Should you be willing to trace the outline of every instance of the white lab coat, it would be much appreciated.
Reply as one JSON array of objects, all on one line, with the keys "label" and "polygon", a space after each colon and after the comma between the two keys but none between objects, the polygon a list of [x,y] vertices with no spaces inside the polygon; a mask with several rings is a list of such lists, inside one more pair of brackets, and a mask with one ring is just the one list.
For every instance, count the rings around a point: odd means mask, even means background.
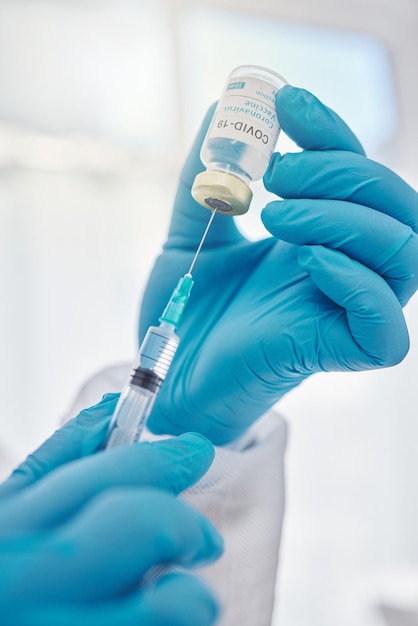
[{"label": "white lab coat", "polygon": [[[283,419],[272,411],[260,419],[233,446],[217,447],[214,463],[204,478],[184,494],[185,500],[210,518],[225,539],[225,553],[218,562],[198,572],[218,594],[224,610],[218,626],[270,626],[273,607],[280,538],[284,506],[284,474],[283,469],[286,440],[286,425]],[[104,393],[121,391],[130,371],[131,363],[111,367],[95,375],[83,386],[68,413],[67,420],[82,409],[99,401]]]}]

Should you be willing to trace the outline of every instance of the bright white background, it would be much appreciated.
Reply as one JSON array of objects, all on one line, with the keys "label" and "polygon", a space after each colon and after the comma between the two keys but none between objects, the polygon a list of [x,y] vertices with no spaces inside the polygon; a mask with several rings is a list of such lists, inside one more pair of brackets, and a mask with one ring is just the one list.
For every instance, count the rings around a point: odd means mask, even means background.
[{"label": "bright white background", "polygon": [[[228,72],[238,64],[251,63],[272,67],[292,83],[311,89],[351,124],[371,156],[394,168],[416,186],[418,97],[414,79],[416,52],[417,0],[319,1],[259,2],[203,2],[143,0],[0,0],[0,339],[1,447],[11,463],[20,460],[52,431],[84,380],[99,369],[135,357],[138,303],[150,268],[163,243],[180,166],[206,108],[218,97]],[[290,626],[378,626],[384,623],[375,606],[381,602],[409,602],[409,582],[418,589],[418,473],[415,375],[418,363],[418,304],[416,299],[406,309],[413,347],[403,364],[389,370],[357,374],[333,374],[314,377],[284,399],[278,408],[290,419],[290,438],[287,459],[287,510],[283,540],[275,624]],[[267,197],[258,183],[252,212],[239,221],[243,232],[265,236],[257,215]],[[295,148],[282,136],[281,150]]]}]

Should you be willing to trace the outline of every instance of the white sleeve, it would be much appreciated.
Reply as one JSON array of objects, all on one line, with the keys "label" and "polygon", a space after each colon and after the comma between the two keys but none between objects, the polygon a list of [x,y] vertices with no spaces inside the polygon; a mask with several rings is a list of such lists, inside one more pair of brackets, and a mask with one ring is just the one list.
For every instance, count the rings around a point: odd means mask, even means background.
[{"label": "white sleeve", "polygon": [[[284,507],[284,457],[286,442],[286,422],[278,415],[270,411],[255,423],[239,440],[230,446],[216,448],[215,460],[209,471],[198,484],[187,491],[183,496],[186,501],[213,521],[225,540],[225,553],[218,562],[197,572],[214,589],[221,601],[223,613],[218,626],[271,626],[281,530]],[[85,384],[78,395],[68,416],[73,416],[82,409],[99,401],[104,393],[121,390],[131,367],[123,364],[101,372]]]},{"label": "white sleeve", "polygon": [[185,494],[188,502],[211,519],[225,540],[225,553],[217,563],[199,572],[219,595],[223,608],[223,616],[218,626],[270,626],[274,601],[274,595],[284,503],[283,464],[286,439],[286,425],[281,417],[271,412],[267,414],[253,426],[233,449],[217,448],[215,461],[206,476]]}]

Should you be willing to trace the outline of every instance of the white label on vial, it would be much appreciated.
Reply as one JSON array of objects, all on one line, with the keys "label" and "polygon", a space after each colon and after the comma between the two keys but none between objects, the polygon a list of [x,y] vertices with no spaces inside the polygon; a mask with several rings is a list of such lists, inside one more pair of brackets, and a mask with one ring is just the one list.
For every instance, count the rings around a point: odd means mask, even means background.
[{"label": "white label on vial", "polygon": [[253,77],[241,77],[229,82],[220,102],[208,134],[208,139],[217,138],[227,138],[240,141],[256,148],[269,159],[273,153],[280,129],[275,107],[275,96],[278,89],[267,82]]}]

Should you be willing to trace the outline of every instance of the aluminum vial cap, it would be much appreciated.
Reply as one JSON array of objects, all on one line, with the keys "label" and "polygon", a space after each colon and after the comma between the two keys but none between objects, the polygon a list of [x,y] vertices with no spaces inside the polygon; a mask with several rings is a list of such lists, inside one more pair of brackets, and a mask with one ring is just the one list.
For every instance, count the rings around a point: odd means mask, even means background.
[{"label": "aluminum vial cap", "polygon": [[194,199],[200,204],[206,208],[213,210],[217,209],[217,212],[232,216],[235,215],[242,215],[248,211],[252,198],[252,192],[249,186],[242,180],[236,176],[223,171],[208,170],[202,172],[196,176],[191,192]]}]

